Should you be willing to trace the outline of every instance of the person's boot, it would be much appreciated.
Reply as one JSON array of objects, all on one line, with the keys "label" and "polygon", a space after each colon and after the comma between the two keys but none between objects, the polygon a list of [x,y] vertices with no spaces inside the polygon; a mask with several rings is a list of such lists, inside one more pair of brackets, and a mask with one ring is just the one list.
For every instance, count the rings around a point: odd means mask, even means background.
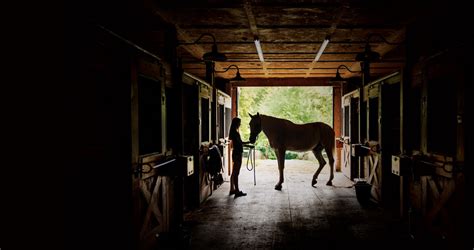
[{"label": "person's boot", "polygon": [[243,196],[246,196],[248,194],[241,192],[243,191],[240,191],[235,193],[235,198]]}]

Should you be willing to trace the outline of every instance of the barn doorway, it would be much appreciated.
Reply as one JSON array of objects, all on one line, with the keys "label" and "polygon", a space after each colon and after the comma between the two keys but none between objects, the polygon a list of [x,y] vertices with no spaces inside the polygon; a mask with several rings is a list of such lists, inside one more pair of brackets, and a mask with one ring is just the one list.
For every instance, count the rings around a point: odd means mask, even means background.
[{"label": "barn doorway", "polygon": [[[333,127],[334,116],[333,105],[333,87],[287,87],[239,87],[237,91],[238,98],[237,109],[238,116],[242,119],[242,125],[240,129],[241,136],[244,141],[248,140],[250,133],[249,129],[250,116],[247,114],[254,114],[258,113],[289,120],[297,124],[316,122],[323,122]],[[261,169],[266,168],[277,169],[277,162],[275,152],[271,149],[265,134],[261,132],[255,144],[256,167]],[[299,169],[303,172],[314,172],[319,164],[311,151],[305,152],[297,152],[287,151],[285,157],[286,166],[297,171]],[[329,164],[323,168],[322,174],[329,174]],[[326,154],[323,149],[323,155],[327,163],[328,161]],[[248,150],[244,150],[244,157],[247,157]],[[245,166],[246,160],[243,161]]]}]

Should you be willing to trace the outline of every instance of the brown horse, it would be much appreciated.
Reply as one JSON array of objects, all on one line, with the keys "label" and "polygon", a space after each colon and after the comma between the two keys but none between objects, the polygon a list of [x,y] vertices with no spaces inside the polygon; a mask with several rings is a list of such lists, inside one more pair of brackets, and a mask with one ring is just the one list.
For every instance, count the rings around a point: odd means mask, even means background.
[{"label": "brown horse", "polygon": [[322,150],[325,149],[329,160],[330,170],[330,178],[326,185],[332,185],[334,165],[335,135],[334,130],[328,125],[324,123],[318,122],[303,124],[296,124],[287,120],[264,115],[258,114],[254,115],[249,114],[251,118],[250,124],[250,142],[254,143],[258,135],[262,130],[267,137],[271,146],[274,150],[277,156],[279,172],[279,181],[275,186],[275,190],[281,190],[284,179],[283,174],[286,149],[287,150],[304,152],[312,150],[319,163],[319,167],[313,176],[312,181],[312,187],[316,184],[318,175],[326,163],[322,155]]}]

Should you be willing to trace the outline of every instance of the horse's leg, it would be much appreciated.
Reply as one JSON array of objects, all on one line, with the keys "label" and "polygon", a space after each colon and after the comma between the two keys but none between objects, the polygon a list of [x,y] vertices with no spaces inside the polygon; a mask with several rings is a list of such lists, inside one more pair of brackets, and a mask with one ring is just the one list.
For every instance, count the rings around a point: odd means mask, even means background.
[{"label": "horse's leg", "polygon": [[313,186],[317,183],[317,179],[323,167],[324,167],[326,163],[322,155],[322,151],[323,147],[321,145],[317,145],[312,151],[319,163],[319,166],[317,170],[313,176],[312,182],[312,186]]},{"label": "horse's leg", "polygon": [[286,150],[278,149],[275,150],[277,156],[279,173],[279,182],[275,185],[275,189],[277,190],[281,190],[282,188],[282,184],[284,181],[284,175],[283,170],[284,172],[285,153]]},{"label": "horse's leg", "polygon": [[334,172],[333,174],[334,168],[334,161],[333,152],[331,147],[326,147],[325,150],[327,154],[329,162],[330,168],[330,176],[329,180],[326,185],[332,186],[332,181],[334,177]]}]

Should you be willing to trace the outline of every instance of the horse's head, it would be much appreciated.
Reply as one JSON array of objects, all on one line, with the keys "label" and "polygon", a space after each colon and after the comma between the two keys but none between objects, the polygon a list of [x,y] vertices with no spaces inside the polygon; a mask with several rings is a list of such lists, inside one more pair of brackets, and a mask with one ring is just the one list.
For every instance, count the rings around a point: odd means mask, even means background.
[{"label": "horse's head", "polygon": [[258,112],[256,115],[251,115],[249,112],[249,114],[251,118],[249,125],[250,125],[250,136],[249,140],[251,143],[255,143],[256,140],[258,135],[262,130],[261,125],[261,118]]}]

